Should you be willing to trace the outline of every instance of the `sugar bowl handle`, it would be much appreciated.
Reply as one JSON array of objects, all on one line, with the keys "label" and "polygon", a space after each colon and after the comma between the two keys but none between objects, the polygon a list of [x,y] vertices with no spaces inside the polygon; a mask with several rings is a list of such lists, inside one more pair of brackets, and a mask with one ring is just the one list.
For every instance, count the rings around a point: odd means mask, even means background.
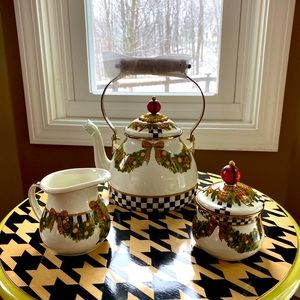
[{"label": "sugar bowl handle", "polygon": [[37,184],[32,184],[28,191],[28,196],[30,204],[34,212],[38,219],[39,220],[40,220],[42,215],[42,211],[40,207],[36,198],[36,189],[39,188],[40,188],[40,182],[35,183]]}]

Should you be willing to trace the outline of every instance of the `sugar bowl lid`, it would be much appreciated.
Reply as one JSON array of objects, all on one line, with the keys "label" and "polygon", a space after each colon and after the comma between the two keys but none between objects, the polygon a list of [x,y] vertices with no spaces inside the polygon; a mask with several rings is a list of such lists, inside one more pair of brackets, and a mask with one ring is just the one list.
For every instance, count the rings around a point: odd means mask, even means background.
[{"label": "sugar bowl lid", "polygon": [[202,210],[207,210],[218,214],[240,216],[247,216],[261,212],[264,206],[263,199],[256,190],[245,184],[239,182],[241,175],[239,170],[235,165],[234,161],[230,161],[229,164],[222,168],[221,173],[222,181],[214,183],[203,189],[197,194],[196,201],[197,206],[200,206]]},{"label": "sugar bowl lid", "polygon": [[125,134],[130,137],[137,138],[156,139],[174,137],[180,136],[182,134],[182,130],[176,126],[174,122],[166,116],[160,113],[161,106],[160,102],[155,98],[157,97],[152,97],[152,100],[149,101],[147,105],[148,113],[147,113],[132,121],[125,129]]}]

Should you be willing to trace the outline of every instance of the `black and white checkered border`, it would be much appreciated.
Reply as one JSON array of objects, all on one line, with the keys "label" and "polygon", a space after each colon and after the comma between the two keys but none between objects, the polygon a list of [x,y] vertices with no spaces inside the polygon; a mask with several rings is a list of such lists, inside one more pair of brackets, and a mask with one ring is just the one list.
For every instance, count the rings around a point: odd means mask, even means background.
[{"label": "black and white checkered border", "polygon": [[218,209],[215,209],[215,213],[227,216],[231,215],[230,214],[230,209],[232,208],[232,204],[227,203],[222,201],[218,201],[218,203],[217,203],[219,207]]},{"label": "black and white checkered border", "polygon": [[150,128],[148,132],[153,135],[151,136],[154,138],[158,138],[160,137],[162,133],[162,129],[158,128]]},{"label": "black and white checkered border", "polygon": [[[94,211],[90,210],[89,211],[81,213],[75,214],[68,214],[64,217],[62,218],[65,220],[69,223],[76,223],[80,224],[84,222],[92,220],[93,218],[92,214],[93,212]],[[51,216],[51,213],[48,208],[45,208],[42,215],[42,218],[47,218]],[[58,216],[59,218],[59,215]]]},{"label": "black and white checkered border", "polygon": [[199,213],[205,218],[209,220],[209,219],[213,218],[219,223],[225,223],[232,226],[238,226],[247,225],[257,221],[260,215],[260,213],[252,214],[254,215],[242,216],[238,216],[226,215],[222,213],[214,213],[209,211],[203,207],[198,206],[197,204]]},{"label": "black and white checkered border", "polygon": [[130,195],[116,190],[110,186],[109,190],[110,198],[114,203],[129,210],[134,210],[144,212],[164,212],[182,208],[189,203],[195,198],[197,190],[197,186],[193,187],[193,188],[176,195],[151,197],[139,196]]},{"label": "black and white checkered border", "polygon": [[[231,214],[231,212],[232,204],[221,201],[218,201],[217,203],[219,207],[213,211],[217,214],[223,215],[226,216],[230,216]],[[264,199],[260,198],[258,201],[262,203],[262,207],[264,207]]]}]

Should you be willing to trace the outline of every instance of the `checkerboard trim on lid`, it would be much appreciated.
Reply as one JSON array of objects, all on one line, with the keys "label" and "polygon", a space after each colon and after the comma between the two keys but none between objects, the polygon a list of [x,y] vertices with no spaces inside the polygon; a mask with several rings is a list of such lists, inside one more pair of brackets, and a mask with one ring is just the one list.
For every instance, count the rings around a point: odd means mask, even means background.
[{"label": "checkerboard trim on lid", "polygon": [[200,214],[206,219],[209,219],[214,218],[217,222],[222,223],[226,223],[229,225],[234,226],[238,226],[247,225],[256,222],[260,217],[261,212],[250,215],[243,216],[226,214],[227,213],[226,209],[220,210],[211,211],[204,207],[198,203],[197,204],[197,209]]},{"label": "checkerboard trim on lid", "polygon": [[151,134],[153,138],[159,138],[162,134],[163,133],[162,129],[159,128],[155,129],[157,128],[152,128],[148,130],[149,134]]},{"label": "checkerboard trim on lid", "polygon": [[127,194],[119,191],[110,186],[109,189],[109,198],[113,203],[130,210],[134,210],[144,212],[164,212],[172,210],[179,209],[190,203],[194,199],[196,195],[198,184],[192,188],[181,193],[173,195],[159,196],[153,196],[155,197],[133,195]]}]

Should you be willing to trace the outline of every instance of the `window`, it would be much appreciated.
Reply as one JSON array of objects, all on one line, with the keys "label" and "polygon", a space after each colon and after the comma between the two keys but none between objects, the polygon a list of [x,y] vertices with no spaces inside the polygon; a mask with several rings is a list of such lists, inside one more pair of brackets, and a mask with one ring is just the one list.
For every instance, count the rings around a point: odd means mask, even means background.
[{"label": "window", "polygon": [[[234,94],[236,81],[238,39],[241,8],[241,0],[226,0],[223,9],[217,6],[216,9],[223,10],[222,27],[222,32],[228,33],[219,37],[222,39],[222,50],[219,55],[220,64],[216,63],[214,67],[216,74],[217,68],[219,72],[219,82],[214,85],[218,86],[218,92],[212,93],[208,93],[208,89],[205,81],[199,82],[209,99],[205,116],[206,120],[231,119],[241,119],[240,111],[235,104]],[[68,111],[70,116],[78,116],[85,117],[87,112],[90,112],[89,117],[94,118],[101,116],[99,109],[99,95],[100,91],[96,89],[96,79],[88,77],[87,51],[86,44],[89,44],[89,48],[93,51],[94,45],[86,39],[85,24],[86,20],[91,21],[93,8],[92,3],[97,1],[88,0],[75,2],[70,0],[69,5],[65,9],[69,12],[70,32],[71,47],[69,56],[73,58],[70,64],[73,68],[68,72],[73,74],[74,101],[68,101]],[[201,98],[194,85],[190,84],[188,80],[183,80],[183,83],[188,84],[188,88],[184,88],[181,93],[163,94],[165,93],[155,93],[163,103],[163,112],[175,120],[186,120],[190,123],[199,117],[201,106]],[[147,97],[146,93],[125,93],[119,92],[106,96],[107,102],[107,112],[109,117],[117,119],[124,118],[132,119],[145,112],[145,104],[153,94],[152,91]],[[90,71],[94,70],[95,61],[94,57],[90,54]],[[220,109],[215,109],[216,104],[231,104],[231,109],[226,105],[226,109],[219,106]],[[93,24],[90,21],[88,28],[92,37]],[[86,4],[87,17],[85,17],[84,10],[84,4]],[[104,82],[108,82],[108,78],[105,78],[102,86],[103,88]],[[85,108],[83,112],[80,101]],[[224,1],[217,1],[220,5]],[[185,106],[184,110],[179,106]],[[221,21],[217,21],[214,23],[221,23]],[[64,40],[67,37],[60,37]],[[105,1],[112,3],[115,1]],[[126,76],[125,81],[129,80]],[[173,0],[169,3],[175,3]],[[207,1],[209,4],[213,1]],[[220,40],[218,46],[220,49]],[[221,15],[220,11],[217,16]],[[67,36],[68,32],[64,33]]]},{"label": "window", "polygon": [[[278,143],[290,39],[295,1],[224,0],[223,11],[219,83],[218,94],[209,96],[205,118],[196,132],[196,149],[248,150],[277,151]],[[40,1],[25,1],[15,0],[15,7],[23,76],[30,137],[31,143],[82,145],[91,144],[91,140],[82,129],[81,126],[87,118],[97,119],[106,144],[110,145],[111,132],[100,117],[99,96],[90,94],[86,60],[83,56],[85,49],[85,24],[82,0],[73,1],[50,0]],[[198,118],[199,108],[199,97],[190,94],[183,100],[183,95],[177,96],[165,96],[163,103],[167,103],[165,111],[187,133],[194,119]],[[113,118],[118,131],[131,119],[144,112],[145,102],[141,103],[141,96],[123,95],[121,99],[113,98],[109,99],[109,116]],[[222,56],[227,54],[233,54],[226,59]],[[232,77],[225,72],[234,72]],[[77,7],[82,9],[71,9]]]},{"label": "window", "polygon": [[[89,55],[88,53],[90,80],[90,89],[93,94],[99,94],[107,83],[119,72],[114,62],[125,55],[141,57],[177,57],[184,58],[188,57],[191,68],[189,74],[195,80],[202,83],[206,94],[218,94],[219,59],[221,40],[222,0],[211,1],[207,0],[189,0],[185,1],[173,0],[132,0],[128,1],[100,0],[87,0],[85,5]],[[121,79],[118,83],[113,86],[113,91],[117,92],[136,93],[165,93],[187,92],[193,88],[193,84],[181,78],[145,75],[141,76],[137,75]],[[240,1],[238,1],[230,15],[238,21],[239,17]],[[232,56],[235,51],[231,51]]]}]

